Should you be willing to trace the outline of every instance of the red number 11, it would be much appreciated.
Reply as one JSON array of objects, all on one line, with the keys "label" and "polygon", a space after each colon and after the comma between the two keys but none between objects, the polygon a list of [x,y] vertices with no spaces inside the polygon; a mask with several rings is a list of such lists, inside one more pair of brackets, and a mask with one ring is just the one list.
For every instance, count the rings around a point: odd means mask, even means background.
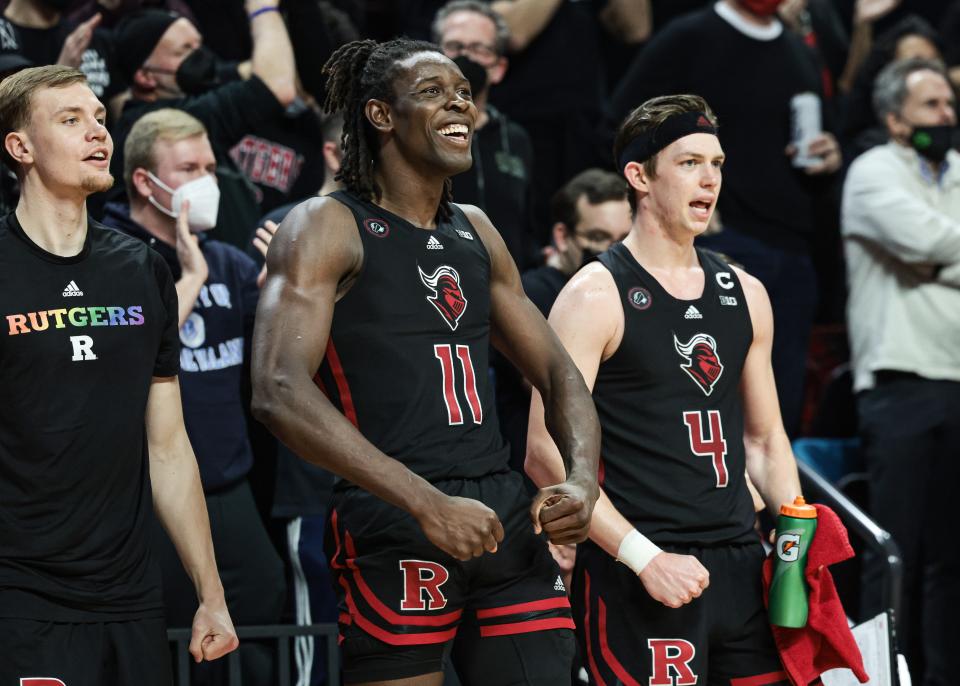
[{"label": "red number 11", "polygon": [[[434,348],[435,357],[440,360],[443,379],[443,393],[448,415],[448,424],[453,425],[463,425],[463,415],[455,387],[455,372],[451,344],[436,344]],[[463,390],[468,402],[474,424],[481,424],[483,417],[482,408],[477,391],[475,373],[468,345],[456,345],[456,356],[459,360],[463,373]]]}]

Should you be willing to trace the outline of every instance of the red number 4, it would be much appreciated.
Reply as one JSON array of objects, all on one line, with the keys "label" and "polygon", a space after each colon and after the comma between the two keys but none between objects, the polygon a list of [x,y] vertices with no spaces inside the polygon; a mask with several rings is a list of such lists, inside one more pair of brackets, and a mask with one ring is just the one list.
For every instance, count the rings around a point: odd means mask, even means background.
[{"label": "red number 4", "polygon": [[687,427],[691,449],[694,454],[699,456],[710,457],[716,476],[716,488],[725,488],[728,484],[728,473],[725,458],[727,451],[727,443],[724,439],[720,411],[710,409],[707,413],[709,425],[709,436],[704,438],[702,422],[702,412],[698,411],[683,412],[683,420]]},{"label": "red number 4", "polygon": [[[443,393],[450,425],[460,425],[464,423],[462,411],[455,387],[455,374],[453,356],[450,344],[436,344],[434,348],[435,357],[440,360],[443,379]],[[474,369],[470,354],[470,348],[466,345],[456,345],[456,354],[463,372],[463,391],[467,399],[474,424],[482,424],[483,414],[482,407],[476,387],[476,381]]]}]

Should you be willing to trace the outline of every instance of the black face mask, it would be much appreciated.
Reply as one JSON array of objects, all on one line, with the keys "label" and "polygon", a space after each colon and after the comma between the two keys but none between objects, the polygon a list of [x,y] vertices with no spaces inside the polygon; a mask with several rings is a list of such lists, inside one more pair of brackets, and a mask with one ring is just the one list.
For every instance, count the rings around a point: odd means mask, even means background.
[{"label": "black face mask", "polygon": [[220,85],[221,81],[218,71],[217,57],[214,52],[205,46],[201,45],[183,60],[175,75],[176,81],[180,89],[187,95],[198,95],[206,92]]},{"label": "black face mask", "polygon": [[488,76],[486,68],[470,59],[465,55],[461,55],[452,60],[460,69],[464,76],[470,83],[472,92],[475,97],[484,91],[488,83]]},{"label": "black face mask", "polygon": [[943,162],[948,151],[956,147],[957,139],[957,129],[949,124],[940,126],[915,127],[909,139],[911,146],[923,157],[934,163],[939,163]]}]

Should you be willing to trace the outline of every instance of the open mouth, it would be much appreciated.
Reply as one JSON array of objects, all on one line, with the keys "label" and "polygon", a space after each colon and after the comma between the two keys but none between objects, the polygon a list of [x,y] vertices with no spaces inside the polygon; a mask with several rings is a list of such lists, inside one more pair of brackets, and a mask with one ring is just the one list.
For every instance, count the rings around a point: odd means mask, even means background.
[{"label": "open mouth", "polygon": [[93,153],[84,159],[84,161],[100,162],[104,162],[108,161],[108,155],[106,151],[102,150],[98,150]]},{"label": "open mouth", "polygon": [[450,124],[438,129],[438,133],[448,139],[462,143],[466,143],[469,135],[469,127],[463,124]]},{"label": "open mouth", "polygon": [[712,202],[698,200],[690,203],[690,207],[694,209],[696,213],[704,216],[708,215],[712,207]]}]

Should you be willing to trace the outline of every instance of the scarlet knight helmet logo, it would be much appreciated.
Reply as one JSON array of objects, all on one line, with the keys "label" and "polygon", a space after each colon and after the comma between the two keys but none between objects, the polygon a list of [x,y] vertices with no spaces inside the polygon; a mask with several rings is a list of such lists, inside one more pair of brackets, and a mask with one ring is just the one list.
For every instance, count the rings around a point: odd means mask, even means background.
[{"label": "scarlet knight helmet logo", "polygon": [[460,319],[464,313],[468,303],[461,288],[459,273],[452,267],[443,264],[435,270],[433,274],[427,274],[418,266],[421,281],[433,293],[426,298],[437,310],[452,330],[456,330]]},{"label": "scarlet knight helmet logo", "polygon": [[697,333],[686,343],[681,343],[674,334],[675,350],[684,358],[685,364],[679,365],[693,380],[707,396],[711,394],[716,383],[722,374],[723,368],[716,351],[717,347],[715,339],[708,334]]}]

